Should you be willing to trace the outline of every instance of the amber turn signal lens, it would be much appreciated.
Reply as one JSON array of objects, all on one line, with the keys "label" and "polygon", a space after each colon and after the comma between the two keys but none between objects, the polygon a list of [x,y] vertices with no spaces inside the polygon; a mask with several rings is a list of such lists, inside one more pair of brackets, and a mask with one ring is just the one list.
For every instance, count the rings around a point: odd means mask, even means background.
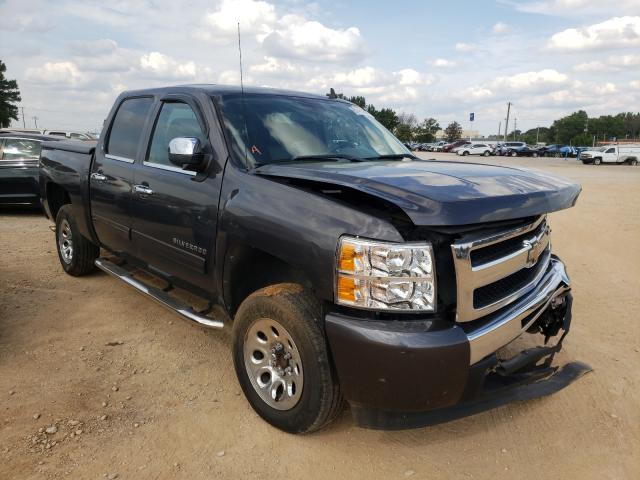
[{"label": "amber turn signal lens", "polygon": [[357,254],[355,245],[346,242],[341,245],[339,263],[339,270],[345,272],[355,272],[355,258]]},{"label": "amber turn signal lens", "polygon": [[339,300],[350,302],[355,302],[356,298],[356,288],[355,279],[350,277],[340,276],[338,279],[338,296]]}]

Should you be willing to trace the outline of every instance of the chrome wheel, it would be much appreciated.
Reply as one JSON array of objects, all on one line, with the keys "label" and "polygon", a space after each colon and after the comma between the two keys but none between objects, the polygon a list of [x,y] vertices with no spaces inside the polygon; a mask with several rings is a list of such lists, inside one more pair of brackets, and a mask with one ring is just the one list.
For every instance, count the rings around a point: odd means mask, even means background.
[{"label": "chrome wheel", "polygon": [[303,367],[300,354],[291,335],[281,324],[272,319],[260,318],[254,322],[248,330],[244,340],[243,353],[245,366],[247,374],[255,391],[266,404],[277,410],[288,410],[294,407],[300,399],[303,387]]},{"label": "chrome wheel", "polygon": [[60,253],[61,257],[65,263],[70,264],[73,258],[73,244],[72,233],[70,225],[66,219],[63,219],[60,223],[58,234],[58,246]]}]

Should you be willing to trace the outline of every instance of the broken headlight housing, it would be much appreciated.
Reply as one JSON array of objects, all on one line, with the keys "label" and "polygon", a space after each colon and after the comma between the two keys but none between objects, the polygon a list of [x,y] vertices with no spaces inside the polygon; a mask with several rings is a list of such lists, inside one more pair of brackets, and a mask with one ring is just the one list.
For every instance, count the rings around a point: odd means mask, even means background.
[{"label": "broken headlight housing", "polygon": [[338,247],[336,274],[336,302],[342,305],[373,310],[386,310],[416,312],[436,312],[436,302],[435,260],[431,243],[416,244],[381,242],[349,237],[341,237]]}]

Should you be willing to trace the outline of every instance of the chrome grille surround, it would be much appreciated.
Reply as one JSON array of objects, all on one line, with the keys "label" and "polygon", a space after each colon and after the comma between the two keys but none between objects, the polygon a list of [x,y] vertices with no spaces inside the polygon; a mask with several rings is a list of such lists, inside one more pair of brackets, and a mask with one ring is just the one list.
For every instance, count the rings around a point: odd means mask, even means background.
[{"label": "chrome grille surround", "polygon": [[[456,274],[457,299],[456,322],[469,322],[490,314],[512,303],[535,287],[547,270],[551,257],[550,230],[546,222],[546,216],[540,216],[533,222],[523,226],[489,234],[485,232],[470,234],[451,245]],[[505,292],[505,296],[491,303],[478,308],[474,308],[474,291],[479,288],[496,282],[524,269],[531,269],[532,276],[525,285],[512,292]],[[472,265],[471,252],[512,239],[519,236],[523,238],[520,246],[500,257],[477,265]]]}]

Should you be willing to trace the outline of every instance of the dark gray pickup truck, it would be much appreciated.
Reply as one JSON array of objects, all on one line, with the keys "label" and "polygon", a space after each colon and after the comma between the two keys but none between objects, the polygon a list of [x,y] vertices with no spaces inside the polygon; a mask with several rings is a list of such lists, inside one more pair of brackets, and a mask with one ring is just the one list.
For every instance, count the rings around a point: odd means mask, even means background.
[{"label": "dark gray pickup truck", "polygon": [[[214,86],[183,86],[121,93],[108,116],[98,144],[45,143],[41,157],[40,184],[43,207],[56,225],[56,240],[61,266],[70,275],[85,275],[96,266],[192,321],[209,328],[233,328],[233,357],[238,380],[251,406],[269,423],[288,432],[308,432],[321,428],[337,415],[346,399],[358,424],[378,428],[397,428],[434,423],[520,399],[543,395],[564,387],[588,367],[576,361],[558,368],[550,363],[570,328],[572,295],[564,265],[552,252],[546,214],[573,206],[580,192],[579,185],[542,174],[512,168],[418,159],[365,111],[346,101],[294,92]],[[503,348],[528,331],[545,342],[506,356]]]}]

